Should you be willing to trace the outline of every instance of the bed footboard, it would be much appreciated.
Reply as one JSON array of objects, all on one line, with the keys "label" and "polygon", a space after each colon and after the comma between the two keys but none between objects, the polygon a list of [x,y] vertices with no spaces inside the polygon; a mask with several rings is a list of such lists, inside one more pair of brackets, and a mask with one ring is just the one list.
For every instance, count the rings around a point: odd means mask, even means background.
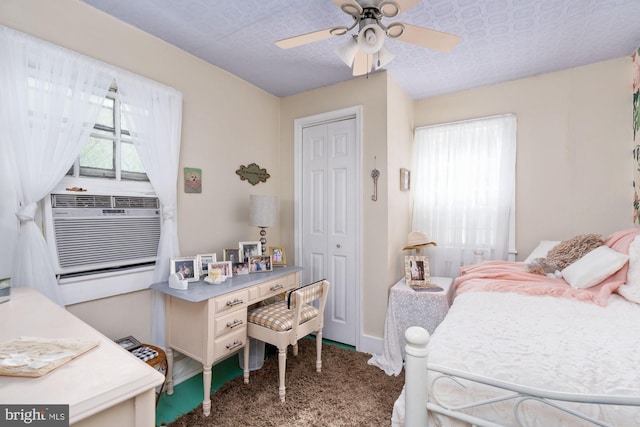
[{"label": "bed footboard", "polygon": [[427,426],[427,412],[426,404],[428,396],[427,377],[427,344],[429,340],[429,335],[427,331],[420,327],[414,326],[409,328],[405,331],[406,347],[405,370],[405,427],[422,427]]},{"label": "bed footboard", "polygon": [[[428,411],[438,413],[476,426],[489,427],[499,427],[500,424],[470,415],[462,410],[508,401],[513,402],[513,413],[519,425],[526,426],[526,422],[520,415],[520,407],[525,401],[534,400],[549,407],[597,426],[610,426],[608,424],[565,406],[562,402],[571,402],[601,405],[613,405],[635,407],[640,407],[640,396],[606,395],[570,393],[539,389],[476,375],[436,365],[428,366],[427,345],[430,337],[427,331],[420,327],[410,327],[405,331],[406,346],[404,405],[405,410],[404,419],[404,427],[428,427]],[[505,394],[457,407],[449,407],[434,396],[435,402],[429,402],[429,387],[442,379],[448,379],[459,382],[455,379],[463,379],[502,390]],[[428,380],[428,370],[438,373],[431,385]]]}]

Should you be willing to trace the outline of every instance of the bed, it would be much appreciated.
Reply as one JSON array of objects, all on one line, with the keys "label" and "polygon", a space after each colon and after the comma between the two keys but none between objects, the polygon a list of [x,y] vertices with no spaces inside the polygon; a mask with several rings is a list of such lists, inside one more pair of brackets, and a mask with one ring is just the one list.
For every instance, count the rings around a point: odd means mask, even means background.
[{"label": "bed", "polygon": [[604,239],[604,249],[591,250],[571,263],[573,270],[563,269],[561,278],[557,272],[546,275],[530,273],[531,263],[491,261],[462,268],[460,277],[455,282],[456,296],[447,316],[431,337],[422,328],[412,327],[406,331],[405,388],[393,407],[392,426],[461,426],[468,425],[491,426],[587,426],[592,425],[631,426],[640,425],[640,238],[638,229],[617,232]]}]

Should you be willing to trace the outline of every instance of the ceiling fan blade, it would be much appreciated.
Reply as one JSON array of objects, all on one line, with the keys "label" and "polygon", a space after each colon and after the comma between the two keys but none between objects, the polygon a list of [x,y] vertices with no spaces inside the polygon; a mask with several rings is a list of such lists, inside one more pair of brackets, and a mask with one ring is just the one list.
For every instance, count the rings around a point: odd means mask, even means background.
[{"label": "ceiling fan blade", "polygon": [[397,39],[416,45],[441,52],[449,52],[457,45],[460,40],[459,36],[446,33],[409,24],[401,23],[404,28],[404,32],[397,37]]},{"label": "ceiling fan blade", "polygon": [[329,28],[321,30],[300,35],[280,40],[275,43],[278,47],[283,49],[287,49],[304,45],[310,43],[327,39],[333,36],[331,31],[335,28]]},{"label": "ceiling fan blade", "polygon": [[353,62],[353,76],[358,76],[367,74],[370,70],[372,58],[372,55],[359,50],[356,55]]}]

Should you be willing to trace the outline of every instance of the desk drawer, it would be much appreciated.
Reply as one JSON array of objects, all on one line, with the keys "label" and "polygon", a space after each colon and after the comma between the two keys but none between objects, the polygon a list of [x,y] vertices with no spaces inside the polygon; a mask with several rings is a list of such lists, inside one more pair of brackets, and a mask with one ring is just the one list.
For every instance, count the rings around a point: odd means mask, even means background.
[{"label": "desk drawer", "polygon": [[217,316],[214,321],[214,336],[219,337],[231,332],[246,328],[247,309],[245,306],[243,309],[226,312],[222,315]]},{"label": "desk drawer", "polygon": [[214,339],[214,362],[224,358],[236,352],[246,344],[246,326],[237,328],[235,331],[218,338]]},{"label": "desk drawer", "polygon": [[259,290],[260,298],[264,299],[265,298],[279,294],[295,287],[296,287],[296,274],[291,274],[286,276],[276,279],[271,280],[260,285],[259,286]]},{"label": "desk drawer", "polygon": [[220,314],[228,311],[240,309],[244,308],[246,312],[246,308],[248,303],[248,290],[242,290],[240,291],[226,294],[218,297],[214,299],[215,314],[216,316]]}]

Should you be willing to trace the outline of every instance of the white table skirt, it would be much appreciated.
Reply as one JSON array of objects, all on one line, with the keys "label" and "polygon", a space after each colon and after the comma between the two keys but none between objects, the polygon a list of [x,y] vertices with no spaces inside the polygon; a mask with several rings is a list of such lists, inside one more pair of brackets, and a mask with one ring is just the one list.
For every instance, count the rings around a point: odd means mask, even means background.
[{"label": "white table skirt", "polygon": [[374,355],[367,363],[376,366],[384,370],[389,375],[398,375],[402,369],[406,343],[404,335],[405,330],[411,326],[421,326],[432,334],[446,315],[453,299],[453,279],[442,277],[431,277],[430,282],[442,288],[441,292],[433,292],[415,291],[407,285],[404,277],[391,288],[385,323],[383,351],[383,355]]}]

